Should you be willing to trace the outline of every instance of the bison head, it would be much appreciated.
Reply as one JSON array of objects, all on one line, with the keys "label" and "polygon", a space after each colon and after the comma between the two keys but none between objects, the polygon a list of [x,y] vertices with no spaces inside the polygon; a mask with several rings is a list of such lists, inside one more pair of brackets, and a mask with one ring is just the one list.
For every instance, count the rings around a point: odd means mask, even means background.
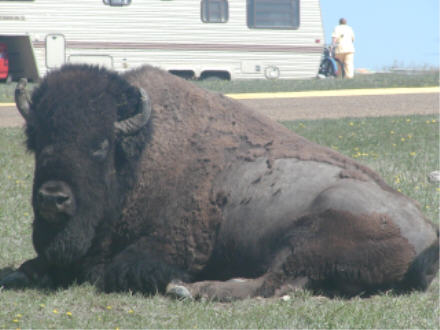
[{"label": "bison head", "polygon": [[50,264],[58,266],[67,266],[83,257],[92,245],[97,227],[118,217],[127,190],[134,178],[135,166],[148,137],[147,125],[151,110],[149,99],[145,91],[131,85],[118,74],[97,67],[69,65],[48,74],[30,98],[25,89],[26,82],[22,80],[18,83],[15,95],[17,107],[26,121],[27,148],[35,154],[35,167],[32,202],[34,211],[33,240],[36,251]]}]

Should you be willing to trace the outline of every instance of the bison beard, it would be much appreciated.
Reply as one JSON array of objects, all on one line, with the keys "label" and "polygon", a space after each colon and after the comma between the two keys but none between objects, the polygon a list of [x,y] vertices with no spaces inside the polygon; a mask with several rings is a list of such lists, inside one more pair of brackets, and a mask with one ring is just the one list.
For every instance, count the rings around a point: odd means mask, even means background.
[{"label": "bison beard", "polygon": [[373,171],[338,153],[310,142],[272,121],[221,95],[210,93],[165,72],[148,66],[120,75],[97,67],[69,65],[48,74],[31,98],[26,94],[23,80],[17,85],[16,96],[17,107],[25,118],[28,148],[35,153],[36,164],[32,202],[35,214],[33,240],[38,256],[26,262],[17,270],[0,281],[4,287],[35,285],[66,286],[74,281],[94,283],[105,292],[130,290],[147,294],[167,293],[173,296],[227,300],[259,296],[278,296],[293,288],[305,288],[332,296],[368,295],[383,290],[394,289],[401,292],[426,289],[438,271],[438,229],[423,216],[415,202],[392,189]]}]

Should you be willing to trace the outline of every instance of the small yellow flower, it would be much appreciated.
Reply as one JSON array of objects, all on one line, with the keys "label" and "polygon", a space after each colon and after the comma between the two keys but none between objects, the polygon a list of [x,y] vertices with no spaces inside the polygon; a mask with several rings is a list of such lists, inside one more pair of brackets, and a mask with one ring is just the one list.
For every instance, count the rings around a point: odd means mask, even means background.
[{"label": "small yellow flower", "polygon": [[113,307],[109,305],[107,306],[106,307],[107,310],[111,310],[112,308]]},{"label": "small yellow flower", "polygon": [[130,309],[128,312],[130,314],[134,314],[134,311]]},{"label": "small yellow flower", "polygon": [[392,129],[390,132],[391,135],[395,134],[395,133]]},{"label": "small yellow flower", "polygon": [[426,124],[430,124],[431,122],[432,121],[426,120]]},{"label": "small yellow flower", "polygon": [[440,192],[440,187],[437,187],[436,190],[438,192]]},{"label": "small yellow flower", "polygon": [[45,308],[46,307],[45,304],[43,304],[43,303],[38,306],[41,308]]},{"label": "small yellow flower", "polygon": [[70,312],[66,312],[66,315],[70,317],[72,316],[72,313]]},{"label": "small yellow flower", "polygon": [[338,138],[341,139],[344,137],[340,135],[339,134]]},{"label": "small yellow flower", "polygon": [[394,147],[398,146],[394,143],[391,145]]},{"label": "small yellow flower", "polygon": [[414,136],[411,134],[409,134],[407,135],[408,139],[410,139]]},{"label": "small yellow flower", "polygon": [[57,309],[53,309],[53,311],[51,311],[55,314],[58,314],[59,313]]},{"label": "small yellow flower", "polygon": [[350,121],[349,126],[354,126],[354,124],[355,123],[351,122]]},{"label": "small yellow flower", "polygon": [[400,142],[404,142],[405,140],[405,138],[403,136],[400,140],[402,141]]},{"label": "small yellow flower", "polygon": [[28,211],[27,213],[26,211],[24,214],[25,217],[28,217],[29,215]]},{"label": "small yellow flower", "polygon": [[436,120],[434,119],[430,122],[435,123],[436,123]]},{"label": "small yellow flower", "polygon": [[416,156],[416,152],[410,152],[409,155],[413,157]]},{"label": "small yellow flower", "polygon": [[411,122],[411,119],[407,118],[406,121],[407,122]]},{"label": "small yellow flower", "polygon": [[17,319],[13,319],[13,320],[14,323],[18,323],[20,321]]},{"label": "small yellow flower", "polygon": [[18,318],[21,318],[22,316],[22,314],[18,313],[20,314],[16,314],[17,319]]}]

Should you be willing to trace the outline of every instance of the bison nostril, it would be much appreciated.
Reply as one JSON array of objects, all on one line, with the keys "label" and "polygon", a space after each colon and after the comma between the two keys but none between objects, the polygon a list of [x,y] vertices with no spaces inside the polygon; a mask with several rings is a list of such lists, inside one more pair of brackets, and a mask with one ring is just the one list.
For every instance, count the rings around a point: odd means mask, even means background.
[{"label": "bison nostril", "polygon": [[44,191],[39,191],[38,194],[38,202],[42,204],[51,205],[49,204],[55,205],[59,207],[63,205],[68,204],[70,197],[67,195],[59,193],[52,193]]},{"label": "bison nostril", "polygon": [[57,196],[56,199],[56,203],[57,205],[61,205],[65,203],[69,200],[69,196],[68,196],[62,195],[64,196]]},{"label": "bison nostril", "polygon": [[50,216],[52,217],[57,215],[59,213],[64,213],[72,215],[75,210],[75,205],[74,201],[73,194],[69,186],[65,183],[61,181],[48,181],[41,186],[37,193],[37,201],[38,209],[40,214],[44,214],[45,217]]}]

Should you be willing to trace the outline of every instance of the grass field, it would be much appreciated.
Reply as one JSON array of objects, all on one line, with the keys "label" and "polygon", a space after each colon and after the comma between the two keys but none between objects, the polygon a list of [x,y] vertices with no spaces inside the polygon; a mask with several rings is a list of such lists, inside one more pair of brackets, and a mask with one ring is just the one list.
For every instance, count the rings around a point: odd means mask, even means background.
[{"label": "grass field", "polygon": [[[178,302],[160,296],[148,297],[128,294],[101,294],[89,285],[74,286],[65,290],[51,291],[25,290],[0,292],[0,328],[199,328],[379,328],[411,329],[416,328],[434,329],[439,327],[439,282],[438,276],[427,292],[396,296],[391,292],[366,299],[343,300],[312,296],[306,291],[293,292],[290,300],[271,299],[263,300],[256,299],[226,304],[207,302]],[[401,117],[284,122],[287,127],[312,140],[328,146],[354,158],[378,171],[390,185],[417,200],[426,215],[438,224],[440,188],[426,181],[429,171],[439,169],[439,141],[438,118],[434,116],[408,116]],[[29,203],[32,183],[33,157],[25,152],[23,145],[23,135],[20,129],[0,129],[0,233],[0,272],[7,267],[16,267],[23,261],[34,256],[31,240],[32,211]]]},{"label": "grass field", "polygon": [[[206,89],[223,93],[265,92],[285,92],[296,91],[319,90],[350,89],[375,88],[412,87],[439,86],[439,71],[432,70],[424,73],[410,75],[394,73],[379,73],[368,75],[358,75],[353,79],[349,80],[333,79],[327,79],[321,80],[317,79],[297,80],[278,80],[272,81],[268,80],[226,81],[193,81],[198,85]],[[0,84],[0,102],[13,102],[15,83],[10,84]],[[35,85],[29,83],[29,89],[32,89]]]},{"label": "grass field", "polygon": [[197,84],[207,89],[223,93],[267,92],[282,92],[297,91],[320,90],[349,89],[378,88],[413,87],[439,86],[439,71],[428,71],[425,73],[412,75],[408,75],[393,73],[379,73],[368,75],[356,75],[352,80],[330,79],[321,80],[317,79],[299,80],[278,80],[272,81],[268,80],[230,81],[198,81]]}]

